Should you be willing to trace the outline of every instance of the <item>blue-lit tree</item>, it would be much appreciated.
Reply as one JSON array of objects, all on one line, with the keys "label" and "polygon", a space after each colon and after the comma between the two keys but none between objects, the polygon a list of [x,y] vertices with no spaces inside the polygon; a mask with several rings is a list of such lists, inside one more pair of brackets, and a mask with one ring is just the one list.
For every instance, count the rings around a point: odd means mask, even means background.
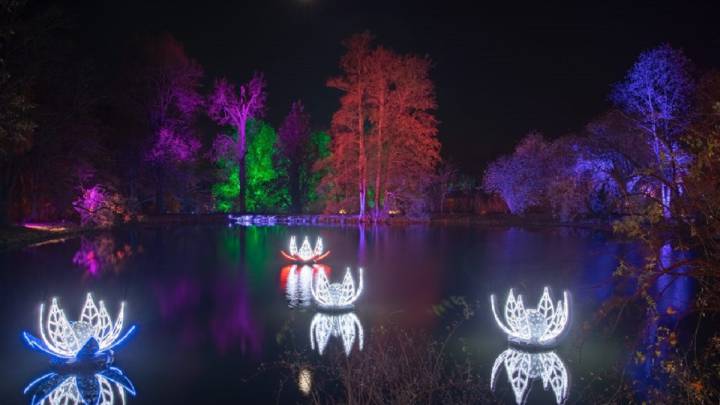
[{"label": "blue-lit tree", "polygon": [[635,123],[636,127],[646,135],[655,160],[656,170],[653,175],[657,177],[655,193],[659,195],[665,217],[669,217],[672,195],[681,192],[680,188],[682,173],[689,160],[686,154],[680,149],[679,138],[687,128],[689,123],[691,100],[694,84],[690,75],[691,63],[682,52],[667,45],[663,45],[654,49],[642,53],[623,81],[615,86],[611,96],[614,103]]}]

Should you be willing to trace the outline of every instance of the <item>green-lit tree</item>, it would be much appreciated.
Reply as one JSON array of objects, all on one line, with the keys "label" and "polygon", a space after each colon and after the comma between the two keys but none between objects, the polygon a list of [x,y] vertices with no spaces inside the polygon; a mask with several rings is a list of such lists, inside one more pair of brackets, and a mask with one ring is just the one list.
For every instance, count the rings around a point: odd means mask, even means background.
[{"label": "green-lit tree", "polygon": [[285,212],[289,208],[290,198],[287,186],[287,176],[282,159],[278,152],[278,140],[276,132],[270,125],[262,121],[251,121],[248,125],[248,146],[245,161],[245,168],[247,189],[245,195],[245,205],[247,210],[253,212]]},{"label": "green-lit tree", "polygon": [[322,179],[327,173],[327,169],[315,167],[316,163],[326,158],[330,155],[330,147],[331,137],[326,131],[316,131],[311,134],[308,141],[305,146],[303,154],[303,164],[300,169],[299,178],[301,201],[304,212],[317,212],[322,211],[321,200],[319,197],[318,188]]}]

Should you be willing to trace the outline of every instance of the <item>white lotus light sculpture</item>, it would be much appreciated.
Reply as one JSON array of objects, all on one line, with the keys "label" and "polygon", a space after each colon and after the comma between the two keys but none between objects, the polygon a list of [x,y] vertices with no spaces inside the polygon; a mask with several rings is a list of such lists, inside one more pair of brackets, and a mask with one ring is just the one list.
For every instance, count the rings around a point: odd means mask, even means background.
[{"label": "white lotus light sculpture", "polygon": [[126,392],[133,396],[137,393],[129,378],[119,369],[115,367],[109,367],[103,370],[94,373],[72,374],[61,374],[54,372],[48,373],[36,379],[26,386],[23,393],[31,396],[30,403],[35,404],[67,405],[84,404],[110,405],[115,403],[126,404]]},{"label": "white lotus light sculpture", "polygon": [[317,348],[319,354],[322,355],[331,337],[337,337],[341,338],[345,354],[349,356],[357,337],[358,341],[359,350],[363,350],[363,328],[361,322],[355,314],[351,312],[350,313],[334,314],[317,313],[311,322],[310,329],[310,338],[312,351]]},{"label": "white lotus light sculpture", "polygon": [[525,404],[528,398],[532,382],[537,379],[541,379],[544,390],[551,389],[555,396],[556,404],[562,404],[567,400],[569,384],[568,372],[561,358],[554,351],[531,353],[512,348],[508,348],[497,357],[492,368],[490,384],[494,392],[500,367],[504,365],[505,370],[513,391],[517,405]]},{"label": "white lotus light sculpture", "polygon": [[89,292],[78,321],[68,321],[63,310],[58,306],[57,299],[53,297],[47,319],[44,319],[44,304],[41,304],[39,314],[39,327],[41,339],[37,338],[28,332],[23,332],[23,337],[30,347],[41,351],[60,361],[73,362],[78,359],[91,358],[112,354],[112,350],[128,338],[136,329],[135,324],[122,334],[125,303],[121,304],[119,312],[114,325],[102,300],[97,307]]},{"label": "white lotus light sculpture", "polygon": [[507,334],[510,341],[516,343],[537,346],[546,346],[553,345],[558,337],[562,334],[569,321],[568,292],[564,291],[563,300],[559,300],[554,307],[549,294],[549,288],[545,287],[537,308],[525,308],[521,294],[515,297],[512,288],[509,292],[505,306],[504,315],[505,323],[502,322],[496,311],[495,296],[491,294],[491,306],[495,320],[500,328]]},{"label": "white lotus light sculpture", "polygon": [[289,246],[289,254],[281,250],[281,254],[286,258],[292,261],[300,263],[304,263],[317,262],[323,259],[329,255],[331,251],[324,251],[322,239],[318,236],[314,249],[311,246],[307,237],[305,237],[300,248],[298,249],[295,235],[291,236]]},{"label": "white lotus light sculpture", "polygon": [[349,268],[347,269],[342,283],[329,283],[328,279],[324,272],[318,272],[316,278],[315,286],[311,290],[313,298],[319,307],[326,309],[339,310],[352,308],[362,292],[363,288],[363,269],[359,268],[359,282],[357,290]]}]

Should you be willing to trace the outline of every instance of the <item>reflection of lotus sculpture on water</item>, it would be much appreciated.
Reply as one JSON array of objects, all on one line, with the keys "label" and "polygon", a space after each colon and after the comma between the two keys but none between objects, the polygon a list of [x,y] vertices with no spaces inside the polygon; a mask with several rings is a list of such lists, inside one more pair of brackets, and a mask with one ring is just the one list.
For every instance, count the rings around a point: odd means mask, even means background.
[{"label": "reflection of lotus sculpture on water", "polygon": [[23,393],[31,396],[30,404],[66,405],[85,404],[111,405],[116,403],[125,405],[126,399],[126,392],[133,396],[137,394],[135,388],[127,376],[118,367],[109,367],[93,373],[60,374],[55,372],[48,373],[36,379],[26,386]]},{"label": "reflection of lotus sculpture on water", "polygon": [[363,269],[359,268],[359,286],[355,289],[355,284],[348,267],[342,282],[343,283],[329,283],[327,277],[324,272],[317,272],[315,285],[312,289],[312,295],[315,301],[321,308],[328,309],[339,310],[352,308],[362,292],[363,288]]},{"label": "reflection of lotus sculpture on water", "polygon": [[548,287],[545,287],[537,308],[525,308],[523,302],[522,295],[514,296],[512,288],[509,292],[505,307],[504,314],[506,325],[501,320],[496,311],[495,296],[491,294],[491,305],[494,317],[499,327],[508,335],[508,339],[512,342],[529,345],[542,346],[552,345],[565,329],[569,320],[568,299],[568,294],[566,290],[563,294],[563,300],[559,300],[556,307],[551,301]]},{"label": "reflection of lotus sculpture on water", "polygon": [[569,381],[568,372],[563,362],[554,351],[535,353],[526,352],[512,348],[508,348],[497,357],[494,363],[491,374],[491,388],[494,392],[500,366],[503,365],[512,388],[517,404],[526,404],[532,381],[541,378],[544,390],[552,389],[557,405],[565,402],[568,395]]},{"label": "reflection of lotus sculpture on water", "polygon": [[47,319],[44,323],[44,304],[41,304],[39,314],[39,325],[41,340],[27,332],[23,332],[23,337],[30,347],[41,351],[60,361],[73,362],[78,359],[95,358],[111,355],[113,349],[130,336],[136,328],[133,324],[121,337],[123,325],[125,303],[121,304],[119,313],[114,325],[102,300],[97,307],[90,293],[88,293],[86,300],[78,321],[68,321],[63,310],[58,306],[57,299],[53,298]]},{"label": "reflection of lotus sculpture on water", "polygon": [[313,300],[312,291],[313,275],[316,273],[326,273],[331,269],[327,266],[319,264],[315,264],[311,266],[307,265],[297,265],[293,264],[282,269],[281,277],[284,277],[286,297],[290,308],[305,307],[310,306]]},{"label": "reflection of lotus sculpture on water", "polygon": [[305,237],[301,246],[298,250],[297,246],[296,237],[292,236],[290,240],[289,249],[289,253],[281,250],[281,254],[286,258],[292,261],[300,263],[318,262],[326,257],[330,254],[330,251],[324,251],[322,239],[318,236],[314,249],[310,245],[308,237]]},{"label": "reflection of lotus sculpture on water", "polygon": [[319,354],[322,355],[331,336],[340,337],[342,341],[345,354],[349,356],[357,336],[359,344],[359,350],[363,350],[363,328],[361,322],[355,314],[351,312],[350,313],[334,314],[317,313],[312,320],[310,327],[310,335],[311,347],[314,351],[317,348]]}]

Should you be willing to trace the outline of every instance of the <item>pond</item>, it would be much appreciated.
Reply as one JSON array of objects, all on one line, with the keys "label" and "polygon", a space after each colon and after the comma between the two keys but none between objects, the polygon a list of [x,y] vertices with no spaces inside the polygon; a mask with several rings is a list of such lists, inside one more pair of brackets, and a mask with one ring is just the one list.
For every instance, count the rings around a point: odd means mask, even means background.
[{"label": "pond", "polygon": [[[88,292],[103,300],[112,319],[125,301],[124,322],[137,325],[137,332],[116,352],[114,365],[130,379],[136,395],[125,392],[128,403],[213,403],[223,401],[303,401],[297,383],[280,386],[277,371],[258,372],[258,365],[276,362],[290,343],[320,364],[329,352],[347,351],[349,356],[363,356],[360,339],[367,345],[377,327],[389,322],[403,329],[442,336],[458,296],[476,310],[459,328],[457,337],[470,347],[473,362],[489,393],[492,367],[500,356],[491,399],[504,403],[582,403],[611,393],[612,383],[598,382],[598,376],[617,374],[632,358],[633,328],[625,324],[611,330],[594,316],[601,304],[615,293],[612,278],[620,257],[640,258],[634,245],[613,240],[601,232],[563,228],[544,229],[496,228],[464,226],[348,227],[227,227],[218,225],[186,226],[127,229],[62,240],[0,253],[2,288],[0,306],[3,322],[0,356],[4,359],[0,383],[0,395],[13,404],[30,401],[23,388],[50,368],[47,358],[23,344],[22,331],[38,334],[38,307],[55,297],[71,321],[79,314]],[[571,294],[568,334],[554,349],[542,352],[513,352],[504,333],[496,326],[490,307],[490,294],[496,294],[502,307],[510,287],[524,295],[526,306],[534,307],[547,285],[555,303],[566,289]],[[349,266],[356,285],[363,267],[363,292],[350,313],[324,313],[312,304],[311,279],[323,270],[331,282],[341,280]],[[280,253],[292,236],[321,237],[330,255],[316,269],[294,267]],[[672,286],[671,303],[676,309],[688,305],[691,287],[681,283]],[[505,360],[511,356],[525,356],[533,370],[507,370],[521,363]],[[548,364],[554,365],[554,378],[544,390],[543,381],[549,372],[535,369]],[[514,391],[508,379],[508,374],[529,373]]]}]

